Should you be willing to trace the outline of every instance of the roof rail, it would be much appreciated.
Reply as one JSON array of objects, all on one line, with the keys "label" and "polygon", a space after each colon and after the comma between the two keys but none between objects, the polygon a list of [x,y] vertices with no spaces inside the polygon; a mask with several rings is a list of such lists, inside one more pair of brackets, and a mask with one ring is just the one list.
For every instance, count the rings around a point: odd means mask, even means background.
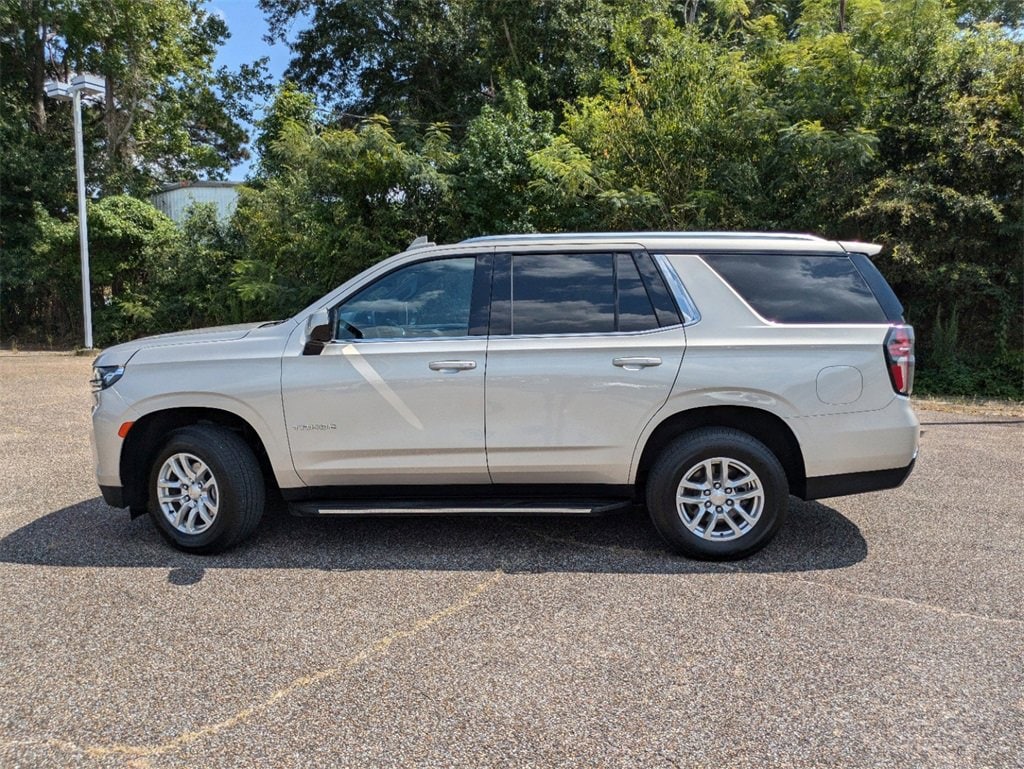
[{"label": "roof rail", "polygon": [[529,233],[481,236],[464,239],[462,243],[501,242],[515,240],[549,240],[556,241],[607,238],[612,236],[625,239],[708,239],[712,238],[741,240],[748,239],[768,239],[814,241],[823,241],[824,239],[814,235],[797,233],[747,232],[685,232],[652,231],[648,232],[595,232],[573,233]]},{"label": "roof rail", "polygon": [[414,239],[407,248],[406,251],[409,251],[425,247],[428,247],[436,245],[435,243],[430,241],[427,235],[422,235]]}]

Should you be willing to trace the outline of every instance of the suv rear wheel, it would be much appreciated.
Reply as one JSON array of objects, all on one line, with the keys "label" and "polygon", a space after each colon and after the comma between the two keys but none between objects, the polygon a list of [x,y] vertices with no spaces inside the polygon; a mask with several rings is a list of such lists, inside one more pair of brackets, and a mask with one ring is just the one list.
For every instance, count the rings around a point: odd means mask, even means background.
[{"label": "suv rear wheel", "polygon": [[152,465],[149,483],[149,512],[159,531],[177,548],[194,553],[213,553],[229,548],[251,534],[261,518],[265,502],[265,491],[259,464],[251,448],[236,434],[220,426],[203,424],[181,428],[173,432]]},{"label": "suv rear wheel", "polygon": [[781,525],[788,507],[788,484],[784,470],[775,455],[762,443],[746,433],[730,428],[703,428],[681,436],[664,449],[649,474],[646,492],[648,510],[655,526],[674,551],[693,558],[723,560],[741,558],[756,552],[768,543]]}]

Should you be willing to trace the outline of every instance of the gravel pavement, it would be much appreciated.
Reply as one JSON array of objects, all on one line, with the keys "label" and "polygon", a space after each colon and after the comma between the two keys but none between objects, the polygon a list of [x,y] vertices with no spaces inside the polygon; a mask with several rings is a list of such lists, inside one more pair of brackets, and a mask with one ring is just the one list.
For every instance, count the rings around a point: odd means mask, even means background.
[{"label": "gravel pavement", "polygon": [[222,556],[193,557],[168,549],[145,518],[133,521],[98,498],[89,445],[89,359],[47,354],[0,354],[0,768],[17,767],[390,767],[1024,767],[1024,532],[1024,424],[1019,420],[922,411],[922,453],[915,473],[900,490],[794,505],[777,540],[756,557],[734,564],[706,564],[668,556],[648,522],[635,512],[594,519],[294,519],[278,509],[269,513],[252,541]]}]

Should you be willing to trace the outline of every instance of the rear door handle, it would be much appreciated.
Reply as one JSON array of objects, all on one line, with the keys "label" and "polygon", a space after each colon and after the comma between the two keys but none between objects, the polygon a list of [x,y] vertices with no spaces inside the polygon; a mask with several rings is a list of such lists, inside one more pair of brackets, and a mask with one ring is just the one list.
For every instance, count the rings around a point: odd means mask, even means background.
[{"label": "rear door handle", "polygon": [[428,364],[429,368],[434,371],[459,371],[476,369],[476,361],[466,360],[443,360],[441,361],[433,361]]},{"label": "rear door handle", "polygon": [[638,370],[642,368],[659,366],[663,363],[661,357],[619,357],[612,360],[613,365],[630,370]]}]

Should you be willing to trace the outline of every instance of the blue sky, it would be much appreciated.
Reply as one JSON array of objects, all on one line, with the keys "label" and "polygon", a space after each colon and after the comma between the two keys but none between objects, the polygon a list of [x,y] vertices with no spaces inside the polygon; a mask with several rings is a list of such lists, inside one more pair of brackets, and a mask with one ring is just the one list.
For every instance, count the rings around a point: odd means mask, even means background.
[{"label": "blue sky", "polygon": [[[263,14],[258,7],[256,0],[211,0],[207,6],[210,12],[222,16],[225,20],[231,35],[219,51],[215,61],[217,67],[224,65],[236,69],[242,64],[250,63],[263,56],[269,57],[268,67],[275,83],[279,82],[290,59],[288,46],[282,43],[268,44],[262,39],[268,30]],[[243,180],[249,170],[251,163],[247,162],[234,168],[228,177],[234,180]]]}]

